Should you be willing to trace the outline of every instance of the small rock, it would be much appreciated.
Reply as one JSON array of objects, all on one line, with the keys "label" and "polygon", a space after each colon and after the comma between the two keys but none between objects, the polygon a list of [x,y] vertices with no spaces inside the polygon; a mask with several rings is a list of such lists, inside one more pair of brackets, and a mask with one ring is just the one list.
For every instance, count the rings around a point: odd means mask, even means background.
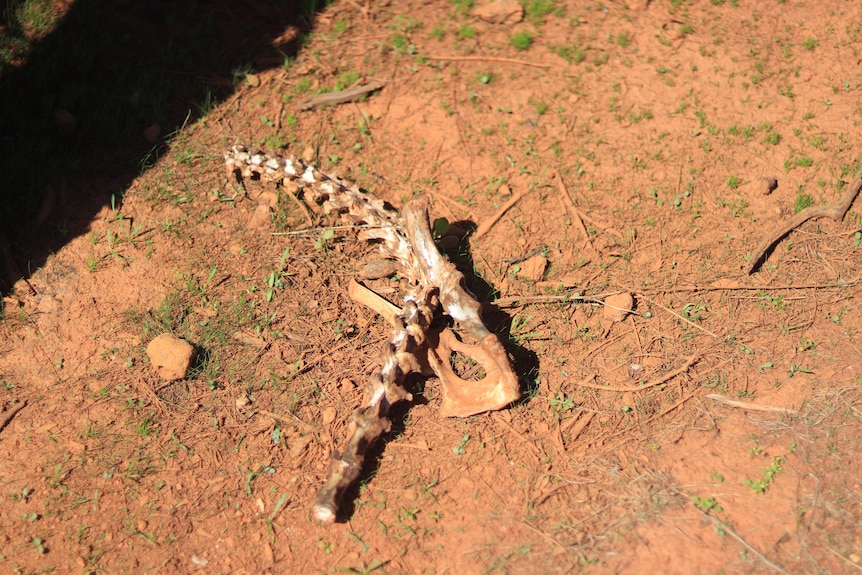
[{"label": "small rock", "polygon": [[71,136],[76,130],[78,121],[75,116],[66,110],[59,110],[54,115],[55,126],[60,134],[64,136]]},{"label": "small rock", "polygon": [[303,454],[313,439],[309,436],[301,436],[296,438],[290,442],[290,453],[293,458],[296,458]]},{"label": "small rock", "polygon": [[21,308],[24,306],[24,302],[17,298],[12,296],[7,296],[2,298],[3,305],[2,306],[7,312],[12,310]]},{"label": "small rock", "polygon": [[161,378],[167,381],[174,381],[185,377],[192,363],[195,351],[193,346],[184,340],[169,334],[162,334],[151,341],[146,350],[147,355],[151,363],[157,370]]},{"label": "small rock", "polygon": [[399,268],[398,264],[394,260],[384,259],[376,259],[367,263],[360,272],[360,276],[365,279],[379,279],[391,277],[397,273]]},{"label": "small rock", "polygon": [[266,341],[249,331],[238,330],[232,334],[232,337],[239,342],[243,344],[252,346],[258,349],[263,349],[266,345]]},{"label": "small rock", "polygon": [[533,281],[539,281],[543,279],[548,262],[547,258],[540,255],[536,255],[519,264],[520,269],[517,273],[517,277]]},{"label": "small rock", "polygon": [[152,124],[142,131],[142,135],[146,142],[152,145],[156,143],[160,135],[160,125],[156,124]]},{"label": "small rock", "polygon": [[613,322],[622,322],[628,315],[634,304],[633,297],[629,292],[623,293],[607,297],[604,301],[605,306],[603,310],[603,317]]},{"label": "small rock", "polygon": [[252,87],[258,87],[261,82],[259,76],[255,74],[248,73],[245,78],[248,84]]},{"label": "small rock", "polygon": [[473,15],[486,22],[494,24],[515,24],[521,21],[524,15],[524,9],[520,2],[516,0],[497,0],[489,2],[483,2],[473,10]]},{"label": "small rock", "polygon": [[343,378],[339,383],[339,387],[342,394],[347,394],[352,392],[356,388],[356,384],[352,380],[348,378]]}]

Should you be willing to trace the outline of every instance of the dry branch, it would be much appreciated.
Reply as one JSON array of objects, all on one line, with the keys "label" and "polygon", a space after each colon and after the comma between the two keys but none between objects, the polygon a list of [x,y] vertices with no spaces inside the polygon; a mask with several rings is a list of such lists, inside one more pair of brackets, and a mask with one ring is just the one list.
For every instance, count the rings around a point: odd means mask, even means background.
[{"label": "dry branch", "polygon": [[[395,328],[383,350],[382,365],[369,377],[364,404],[353,412],[348,429],[348,440],[343,452],[333,452],[329,477],[318,493],[312,510],[314,517],[323,522],[335,521],[342,496],[360,473],[368,447],[390,428],[388,413],[394,403],[413,398],[402,386],[409,373],[436,373],[443,387],[441,415],[461,417],[504,408],[520,396],[519,384],[499,339],[485,327],[480,314],[481,305],[462,287],[463,276],[436,248],[430,226],[427,197],[417,197],[400,214],[378,199],[341,180],[323,173],[297,159],[251,154],[244,148],[236,147],[224,154],[228,171],[247,177],[257,175],[266,180],[299,185],[312,200],[322,205],[324,212],[337,212],[353,224],[363,224],[360,238],[378,241],[383,256],[397,263],[401,284],[401,308],[397,307],[355,282],[350,287],[351,297],[385,316]],[[465,381],[456,375],[449,364],[452,352],[465,354],[483,367],[486,375],[480,381]],[[438,333],[428,329],[440,307],[479,343],[475,345],[464,344],[448,329]]]},{"label": "dry branch", "polygon": [[844,217],[862,188],[862,172],[860,172],[850,187],[839,202],[825,206],[816,206],[807,208],[801,211],[765,238],[754,252],[747,273],[750,275],[759,269],[767,254],[774,245],[794,229],[811,219],[829,217],[836,221],[841,221]]}]

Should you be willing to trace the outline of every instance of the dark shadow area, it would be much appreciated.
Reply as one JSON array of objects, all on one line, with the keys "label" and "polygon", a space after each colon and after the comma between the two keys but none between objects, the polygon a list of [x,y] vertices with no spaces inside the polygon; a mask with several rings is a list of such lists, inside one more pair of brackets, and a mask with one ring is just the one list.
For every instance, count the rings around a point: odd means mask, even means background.
[{"label": "dark shadow area", "polygon": [[529,401],[535,394],[537,390],[536,376],[539,368],[539,360],[537,354],[519,344],[510,332],[512,323],[512,316],[489,302],[497,298],[498,290],[476,273],[469,239],[477,228],[473,221],[459,221],[450,225],[466,231],[455,249],[446,250],[445,254],[464,276],[465,288],[475,296],[478,301],[482,302],[482,318],[489,330],[497,335],[504,347],[521,384],[522,397],[519,403]]},{"label": "dark shadow area", "polygon": [[86,230],[95,213],[113,200],[118,207],[131,181],[154,163],[181,127],[202,117],[234,92],[247,73],[282,66],[295,58],[318,10],[325,5],[325,0],[205,0],[176,2],[159,0],[145,2],[74,0],[56,27],[34,42],[20,65],[9,64],[9,45],[19,52],[26,32],[9,21],[25,0],[6,0],[3,5],[2,48],[3,61],[0,66],[0,173],[0,293],[7,294],[16,280],[27,278],[45,262],[46,257]]}]

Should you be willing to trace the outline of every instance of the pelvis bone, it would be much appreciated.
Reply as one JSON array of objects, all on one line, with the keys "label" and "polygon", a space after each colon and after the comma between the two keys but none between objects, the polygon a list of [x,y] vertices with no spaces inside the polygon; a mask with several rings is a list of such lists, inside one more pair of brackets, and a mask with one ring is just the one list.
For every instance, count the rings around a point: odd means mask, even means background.
[{"label": "pelvis bone", "polygon": [[[429,348],[428,358],[430,366],[441,382],[443,389],[443,397],[439,415],[446,417],[466,417],[487,411],[502,409],[520,397],[518,381],[510,366],[504,350],[498,339],[490,333],[477,345],[468,345],[458,340],[451,330],[447,329],[440,333],[437,345]],[[450,364],[450,357],[453,351],[472,359],[484,369],[485,377],[476,381],[462,379],[455,373]]]}]

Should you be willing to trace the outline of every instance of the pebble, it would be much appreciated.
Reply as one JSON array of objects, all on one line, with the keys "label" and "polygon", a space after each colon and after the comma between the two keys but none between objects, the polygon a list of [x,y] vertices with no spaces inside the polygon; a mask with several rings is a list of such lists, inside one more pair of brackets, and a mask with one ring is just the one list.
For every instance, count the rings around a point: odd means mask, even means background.
[{"label": "pebble", "polygon": [[333,406],[328,406],[323,410],[322,415],[322,421],[324,425],[329,425],[333,423],[336,418],[337,411]]},{"label": "pebble", "polygon": [[386,278],[394,276],[398,272],[399,266],[395,261],[387,259],[376,259],[367,263],[360,272],[361,277],[368,280]]}]

